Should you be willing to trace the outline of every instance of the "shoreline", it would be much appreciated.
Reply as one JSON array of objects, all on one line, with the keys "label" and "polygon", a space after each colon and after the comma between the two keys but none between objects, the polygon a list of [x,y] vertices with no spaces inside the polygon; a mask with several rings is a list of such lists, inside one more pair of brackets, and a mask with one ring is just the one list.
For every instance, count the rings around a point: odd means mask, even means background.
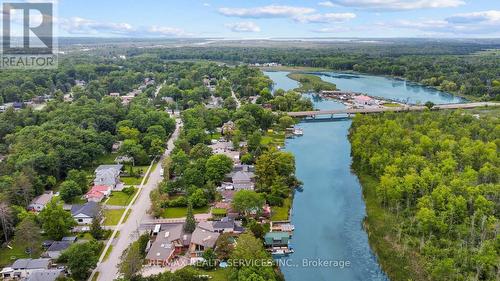
[{"label": "shoreline", "polygon": [[425,85],[418,82],[407,79],[401,76],[396,76],[385,74],[378,74],[359,72],[352,70],[338,70],[325,68],[313,67],[291,66],[281,66],[277,67],[259,67],[260,71],[275,72],[284,71],[288,71],[291,73],[298,73],[318,75],[322,72],[333,72],[341,74],[360,75],[374,76],[383,77],[391,79],[397,80],[427,88],[431,89],[452,95],[460,98],[465,99],[465,102],[472,102],[481,101],[482,99],[478,97],[452,92],[444,91],[439,89],[435,86]]}]

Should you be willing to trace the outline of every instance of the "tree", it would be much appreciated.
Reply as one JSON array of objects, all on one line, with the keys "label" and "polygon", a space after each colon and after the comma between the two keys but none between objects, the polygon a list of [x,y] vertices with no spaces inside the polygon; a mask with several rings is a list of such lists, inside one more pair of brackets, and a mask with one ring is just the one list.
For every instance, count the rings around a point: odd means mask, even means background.
[{"label": "tree", "polygon": [[102,247],[102,244],[96,241],[91,241],[84,243],[76,243],[71,245],[59,258],[59,260],[66,262],[67,266],[70,271],[73,278],[77,280],[85,280],[89,276],[91,269],[95,268],[98,260],[98,256]]},{"label": "tree", "polygon": [[197,189],[190,195],[189,200],[194,208],[200,208],[206,206],[208,203],[207,197],[205,193],[202,189]]},{"label": "tree", "polygon": [[227,260],[229,257],[234,248],[233,243],[234,238],[232,237],[230,233],[222,233],[219,237],[216,243],[215,252],[217,256],[218,259],[223,260]]},{"label": "tree", "polygon": [[101,225],[102,217],[102,211],[100,207],[98,207],[98,212],[97,210],[96,214],[92,220],[92,222],[90,228],[90,234],[97,240],[99,240],[103,238],[104,234],[104,230],[103,230]]},{"label": "tree", "polygon": [[425,106],[425,108],[426,106],[429,110],[433,108],[435,104],[433,102],[429,101],[428,101],[424,104]]},{"label": "tree", "polygon": [[184,231],[188,233],[192,233],[195,230],[196,226],[196,221],[194,217],[193,211],[193,207],[191,202],[188,202],[186,218],[184,226]]},{"label": "tree", "polygon": [[88,188],[89,184],[87,177],[87,173],[85,171],[81,170],[71,169],[68,173],[66,180],[70,180],[75,182],[76,183],[77,183],[80,188],[82,194],[86,192]]},{"label": "tree", "polygon": [[213,249],[209,248],[204,251],[202,256],[204,260],[202,263],[202,267],[207,270],[209,270],[214,269],[217,265],[217,257]]},{"label": "tree", "polygon": [[80,187],[75,181],[71,180],[66,180],[61,184],[60,189],[60,195],[63,200],[68,203],[73,201],[72,200],[77,196],[82,195],[82,191]]},{"label": "tree", "polygon": [[123,276],[125,280],[133,280],[133,278],[139,274],[145,257],[141,254],[143,250],[140,248],[141,245],[138,240],[129,246],[122,254],[121,259],[119,266],[119,271]]},{"label": "tree", "polygon": [[228,156],[221,154],[217,154],[211,156],[206,163],[206,171],[205,176],[207,181],[211,181],[218,184],[223,180],[226,174],[232,170],[233,162]]},{"label": "tree", "polygon": [[285,115],[285,116],[280,117],[278,121],[280,126],[283,130],[290,127],[295,124],[295,122],[293,118]]},{"label": "tree", "polygon": [[12,211],[8,204],[5,202],[0,202],[0,222],[1,224],[4,237],[4,239],[7,243],[12,227],[12,222],[13,218],[12,215]]},{"label": "tree", "polygon": [[58,204],[56,200],[54,199],[46,205],[44,209],[40,212],[39,217],[42,224],[42,228],[50,239],[59,240],[63,237],[68,235],[70,230],[76,223],[70,213],[64,210],[61,204]]},{"label": "tree", "polygon": [[15,244],[20,245],[24,245],[31,255],[39,247],[41,238],[40,229],[36,223],[33,217],[28,216],[21,221],[16,228]]},{"label": "tree", "polygon": [[238,211],[245,214],[246,216],[250,214],[256,214],[258,215],[262,212],[262,208],[265,202],[261,194],[256,193],[255,191],[249,190],[240,190],[235,193],[232,204],[233,208]]}]

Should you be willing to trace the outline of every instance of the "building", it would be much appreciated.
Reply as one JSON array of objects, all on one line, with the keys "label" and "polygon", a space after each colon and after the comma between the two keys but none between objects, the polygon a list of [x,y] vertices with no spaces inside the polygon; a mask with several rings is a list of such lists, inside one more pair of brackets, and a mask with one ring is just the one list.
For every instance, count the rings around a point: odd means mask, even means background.
[{"label": "building", "polygon": [[34,198],[28,206],[28,210],[38,212],[42,211],[47,204],[52,200],[53,196],[53,192],[51,191],[43,194]]},{"label": "building", "polygon": [[96,185],[91,188],[84,196],[87,200],[87,201],[100,202],[106,197],[110,195],[111,193],[111,188],[110,186],[102,185]]},{"label": "building", "polygon": [[91,223],[93,219],[97,214],[98,212],[98,205],[96,202],[90,201],[82,205],[73,205],[71,208],[71,213],[76,222],[80,225],[92,224]]},{"label": "building", "polygon": [[290,233],[286,232],[270,232],[265,234],[264,239],[264,243],[266,247],[288,247],[289,242],[290,238]]},{"label": "building", "polygon": [[61,269],[48,269],[46,270],[41,270],[32,272],[26,280],[27,281],[54,281],[58,279],[60,277],[64,276],[64,271]]},{"label": "building", "polygon": [[103,185],[106,186],[110,186],[112,189],[119,188],[123,185],[119,178],[123,165],[119,164],[114,165],[101,165],[96,168],[95,173],[94,185],[99,186]]},{"label": "building", "polygon": [[229,121],[222,125],[222,129],[221,133],[224,135],[231,134],[236,128],[236,127],[234,123],[235,122]]},{"label": "building", "polygon": [[116,92],[111,92],[113,93],[109,93],[109,96],[114,97],[120,97],[120,93]]},{"label": "building", "polygon": [[223,141],[218,141],[208,146],[212,149],[212,150],[214,154],[223,154],[227,156],[233,160],[233,162],[239,164],[240,162],[240,155],[239,151],[235,151],[231,142]]},{"label": "building", "polygon": [[68,241],[54,241],[47,250],[44,254],[45,257],[48,257],[53,259],[57,259],[65,250],[71,246],[72,242]]},{"label": "building", "polygon": [[254,170],[255,172],[254,166],[250,165],[242,165],[236,164],[233,168],[232,172],[226,175],[225,181],[222,185],[224,189],[232,189],[236,191],[241,190],[253,190],[255,186],[255,175]]},{"label": "building", "polygon": [[209,248],[214,248],[217,240],[220,235],[219,233],[207,230],[197,226],[195,230],[192,234],[189,249],[190,254],[192,258],[198,257],[202,256],[204,251]]},{"label": "building", "polygon": [[155,226],[155,238],[146,256],[146,262],[150,265],[154,265],[165,266],[169,264],[173,258],[174,258],[189,246],[191,238],[191,234],[185,233],[183,229],[183,224],[172,224],[160,226],[160,225]]},{"label": "building", "polygon": [[9,267],[4,268],[1,272],[3,278],[11,278],[24,279],[29,277],[32,273],[36,271],[45,270],[49,269],[51,264],[50,259],[46,258],[41,258],[37,259],[18,259]]},{"label": "building", "polygon": [[376,101],[372,98],[368,96],[364,95],[358,95],[353,98],[355,99],[353,99],[357,106],[358,105],[376,105]]}]

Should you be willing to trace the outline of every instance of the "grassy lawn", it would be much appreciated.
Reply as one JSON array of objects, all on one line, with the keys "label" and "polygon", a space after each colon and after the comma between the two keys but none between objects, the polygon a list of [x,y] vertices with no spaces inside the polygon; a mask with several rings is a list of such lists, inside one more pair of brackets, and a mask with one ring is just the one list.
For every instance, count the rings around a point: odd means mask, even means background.
[{"label": "grassy lawn", "polygon": [[121,209],[108,209],[104,210],[104,215],[105,219],[103,225],[108,226],[112,226],[117,225],[119,221],[125,210],[125,208]]},{"label": "grassy lawn", "polygon": [[110,196],[106,204],[109,205],[127,206],[130,202],[139,189],[135,188],[135,190],[133,194],[131,195],[130,196],[125,193],[121,191],[113,191]]},{"label": "grassy lawn", "polygon": [[221,133],[217,132],[216,132],[212,134],[211,139],[215,140],[219,140],[222,136]]},{"label": "grassy lawn", "polygon": [[[162,216],[164,218],[181,218],[186,216],[187,212],[187,208],[185,207],[175,207],[171,208],[167,208],[164,212]],[[207,213],[209,212],[209,208],[207,205],[206,207],[193,209],[193,214]]]},{"label": "grassy lawn", "polygon": [[288,220],[289,218],[289,209],[290,211],[292,201],[290,197],[284,200],[283,205],[284,206],[278,207],[280,206],[275,206],[271,207],[271,220],[274,221],[279,221]]},{"label": "grassy lawn", "polygon": [[89,232],[85,232],[83,233],[79,233],[78,235],[78,239],[81,240],[89,240],[89,241],[93,239],[93,237]]},{"label": "grassy lawn", "polygon": [[208,280],[215,281],[228,281],[229,279],[230,270],[227,268],[219,268],[212,270],[204,270],[199,268],[195,268],[196,271],[199,272],[200,275],[208,275],[212,277]]},{"label": "grassy lawn", "polygon": [[103,155],[96,160],[97,165],[108,164],[116,164],[114,161],[115,159],[118,155],[118,153],[108,153],[104,155]]},{"label": "grassy lawn", "polygon": [[278,146],[284,146],[285,140],[285,133],[274,130],[273,132],[266,132],[266,133],[261,139],[261,144],[265,146],[271,145]]},{"label": "grassy lawn", "polygon": [[312,92],[310,91],[318,92],[322,90],[336,90],[336,85],[332,83],[324,81],[319,77],[315,75],[311,74],[299,73],[291,73],[286,76],[292,79],[297,81],[300,83],[300,87],[293,90],[301,92]]},{"label": "grassy lawn", "polygon": [[[28,255],[25,251],[25,245],[22,243],[10,243],[11,249],[3,245],[0,248],[0,267],[7,266],[5,265],[10,265],[12,263],[17,259],[22,258],[29,258],[29,253]],[[37,258],[39,257],[41,253],[41,249],[36,249],[33,254],[32,252],[31,258]],[[42,238],[39,242],[40,245],[45,238]]]},{"label": "grassy lawn", "polygon": [[386,103],[382,105],[385,107],[401,107],[402,105],[395,103]]},{"label": "grassy lawn", "polygon": [[142,180],[142,177],[137,178],[135,177],[120,177],[120,180],[126,185],[140,185]]},{"label": "grassy lawn", "polygon": [[360,175],[359,178],[363,188],[363,193],[366,204],[367,216],[364,222],[365,228],[368,234],[370,245],[376,254],[383,269],[388,275],[391,280],[411,280],[418,281],[429,280],[422,266],[419,255],[408,247],[400,244],[394,229],[397,229],[398,219],[391,213],[382,208],[377,200],[375,191],[378,182],[375,178],[365,175]]}]

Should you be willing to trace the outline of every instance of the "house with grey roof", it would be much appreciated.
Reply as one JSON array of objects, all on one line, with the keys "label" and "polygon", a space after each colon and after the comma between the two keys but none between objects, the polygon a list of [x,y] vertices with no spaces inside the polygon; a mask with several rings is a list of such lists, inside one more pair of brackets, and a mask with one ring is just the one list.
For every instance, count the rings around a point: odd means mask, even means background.
[{"label": "house with grey roof", "polygon": [[154,240],[146,256],[146,262],[151,265],[155,265],[166,266],[173,258],[179,254],[184,250],[187,249],[190,244],[191,238],[191,234],[184,232],[182,223],[176,224],[162,225],[160,232],[156,235]]},{"label": "house with grey roof", "polygon": [[53,192],[51,191],[40,195],[34,198],[28,206],[28,210],[29,210],[37,212],[41,212],[46,205],[52,200],[53,196]]},{"label": "house with grey roof", "polygon": [[88,202],[82,205],[73,205],[71,208],[71,213],[76,222],[80,225],[92,224],[91,223],[93,218],[97,215],[98,211],[98,203],[91,201]]},{"label": "house with grey roof", "polygon": [[50,268],[51,263],[50,259],[46,258],[33,259],[29,258],[27,259],[18,259],[9,267],[4,268],[1,272],[3,278],[7,278],[24,279],[30,276],[33,272],[41,270],[46,270]]},{"label": "house with grey roof", "polygon": [[35,271],[30,274],[26,280],[27,281],[53,281],[57,280],[57,278],[64,276],[64,273],[62,269],[48,269],[44,270],[41,270]]},{"label": "house with grey roof", "polygon": [[119,177],[123,166],[124,165],[118,164],[114,165],[101,165],[96,168],[95,173],[94,185],[99,186],[109,186],[114,189],[122,185],[122,184]]},{"label": "house with grey roof", "polygon": [[220,234],[216,232],[209,231],[200,227],[196,227],[196,228],[192,234],[189,249],[190,254],[192,258],[201,257],[204,251],[209,248],[214,248],[217,240]]},{"label": "house with grey roof", "polygon": [[44,256],[49,257],[53,259],[57,259],[62,253],[63,252],[71,246],[72,242],[68,241],[54,241],[44,254]]},{"label": "house with grey roof", "polygon": [[226,175],[225,181],[220,189],[233,189],[237,191],[240,190],[253,190],[255,187],[255,170],[253,165],[246,165],[240,164],[234,166],[232,171]]}]

